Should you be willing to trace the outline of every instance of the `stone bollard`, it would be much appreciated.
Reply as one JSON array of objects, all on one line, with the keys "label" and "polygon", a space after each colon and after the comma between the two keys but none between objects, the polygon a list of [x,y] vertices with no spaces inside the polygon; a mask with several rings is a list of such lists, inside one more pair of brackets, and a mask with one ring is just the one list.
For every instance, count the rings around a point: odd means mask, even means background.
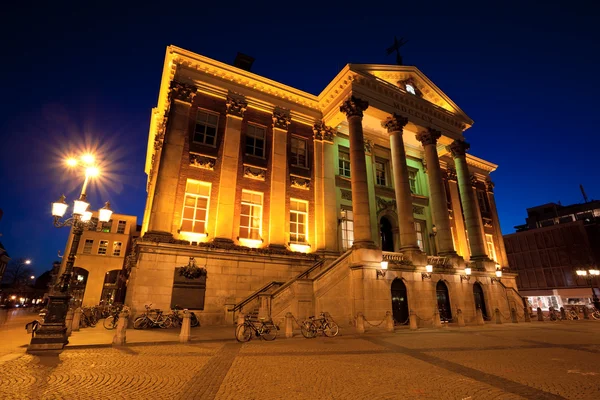
[{"label": "stone bollard", "polygon": [[291,312],[287,312],[285,315],[285,337],[288,338],[292,338],[293,336],[293,316]]},{"label": "stone bollard", "polygon": [[518,323],[518,318],[517,313],[515,308],[511,308],[511,317],[512,323]]},{"label": "stone bollard", "polygon": [[583,318],[587,320],[589,320],[590,319],[589,314],[589,310],[587,306],[584,306],[583,309]]},{"label": "stone bollard", "polygon": [[67,332],[67,336],[70,336],[72,332],[72,325],[74,316],[74,312],[72,308],[69,308],[68,313],[67,311],[65,323],[67,329],[66,334]]},{"label": "stone bollard", "polygon": [[364,317],[363,313],[359,312],[357,315],[356,327],[359,334],[360,333],[364,333],[365,331],[364,321]]},{"label": "stone bollard", "polygon": [[463,314],[461,309],[457,309],[457,322],[459,327],[463,327],[466,325],[465,323]]},{"label": "stone bollard", "polygon": [[1,325],[5,324],[8,318],[8,310],[4,308],[0,308],[0,325]]},{"label": "stone bollard", "polygon": [[409,317],[409,324],[410,330],[418,330],[417,317],[413,310],[410,310]]},{"label": "stone bollard", "polygon": [[483,313],[481,308],[477,308],[476,313],[476,321],[477,325],[484,325],[485,323],[483,317]]},{"label": "stone bollard", "polygon": [[502,324],[501,314],[499,309],[497,307],[495,310],[496,324]]},{"label": "stone bollard", "polygon": [[544,319],[543,313],[540,307],[538,307],[536,311],[537,315],[537,317],[538,321],[542,321],[543,323]]},{"label": "stone bollard", "polygon": [[524,307],[524,316],[525,322],[531,322],[531,318],[529,310],[529,307]]},{"label": "stone bollard", "polygon": [[566,320],[567,316],[566,317],[566,312],[564,308],[565,307],[560,307],[560,312],[561,318],[562,320]]},{"label": "stone bollard", "polygon": [[442,326],[439,313],[439,310],[436,308],[434,312],[433,319],[433,327],[436,328],[441,328]]},{"label": "stone bollard", "polygon": [[81,315],[83,311],[82,310],[79,306],[74,312],[73,320],[72,325],[72,331],[79,331],[80,329],[80,325]]},{"label": "stone bollard", "polygon": [[179,338],[180,343],[185,343],[189,342],[190,338],[191,322],[191,315],[186,308],[183,311],[183,319],[180,333]]},{"label": "stone bollard", "polygon": [[390,332],[393,332],[394,330],[394,322],[392,314],[390,311],[387,311],[386,314],[386,330]]},{"label": "stone bollard", "polygon": [[129,314],[127,311],[121,311],[119,314],[119,320],[118,320],[115,334],[113,338],[113,346],[121,346],[126,344],[126,331],[128,322],[128,318]]}]

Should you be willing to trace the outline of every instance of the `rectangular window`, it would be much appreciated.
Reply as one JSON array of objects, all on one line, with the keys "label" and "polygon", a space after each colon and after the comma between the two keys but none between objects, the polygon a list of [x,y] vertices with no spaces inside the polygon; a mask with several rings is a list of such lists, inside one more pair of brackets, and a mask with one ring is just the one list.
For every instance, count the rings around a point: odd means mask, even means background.
[{"label": "rectangular window", "polygon": [[354,238],[353,229],[353,210],[341,210],[342,222],[342,245],[344,252],[352,247]]},{"label": "rectangular window", "polygon": [[248,191],[244,190],[242,194],[239,237],[248,239],[261,240],[262,211],[263,199],[262,193]]},{"label": "rectangular window", "polygon": [[102,224],[101,222],[100,224],[102,229],[101,230],[101,231],[106,233],[110,233],[112,229],[112,225],[113,221],[111,220],[110,220],[107,222]]},{"label": "rectangular window", "polygon": [[206,225],[208,212],[208,208],[210,196],[211,184],[204,182],[188,179],[186,183],[186,191],[184,201],[182,221],[180,230],[186,232],[199,233],[203,234],[206,233]]},{"label": "rectangular window", "polygon": [[410,189],[412,194],[419,194],[417,182],[417,172],[419,171],[410,169],[409,168],[408,175]]},{"label": "rectangular window", "polygon": [[108,244],[109,242],[106,240],[102,240],[99,242],[98,255],[105,255],[107,254]]},{"label": "rectangular window", "polygon": [[487,202],[486,196],[484,191],[482,190],[477,190],[477,193],[479,205],[481,212],[486,212],[488,211]]},{"label": "rectangular window", "polygon": [[114,242],[113,245],[113,256],[120,256],[121,254],[122,242]]},{"label": "rectangular window", "polygon": [[83,254],[91,254],[93,244],[94,240],[90,239],[86,239],[84,245],[83,250]]},{"label": "rectangular window", "polygon": [[306,167],[307,165],[307,141],[308,140],[292,136],[291,141],[291,155],[290,159],[291,165],[295,166]]},{"label": "rectangular window", "polygon": [[290,199],[290,242],[301,243],[306,243],[307,239],[308,211],[308,202],[294,199]]},{"label": "rectangular window", "polygon": [[485,234],[486,243],[488,251],[488,255],[492,260],[497,261],[495,249],[493,241],[493,236],[490,234]]},{"label": "rectangular window", "polygon": [[339,175],[345,177],[350,178],[350,158],[349,151],[346,149],[339,148]]},{"label": "rectangular window", "polygon": [[417,244],[422,252],[425,252],[424,242],[425,228],[425,221],[420,220],[416,220],[414,221],[417,240]]},{"label": "rectangular window", "polygon": [[383,160],[376,160],[375,164],[376,176],[376,184],[382,186],[387,186],[386,173],[387,166],[387,162]]},{"label": "rectangular window", "polygon": [[196,116],[196,121],[193,140],[196,143],[207,144],[205,145],[216,146],[216,138],[218,123],[218,114],[210,113],[202,110],[198,110]]},{"label": "rectangular window", "polygon": [[265,143],[265,128],[249,124],[248,124],[247,128],[246,137],[246,154],[258,157],[264,157]]},{"label": "rectangular window", "polygon": [[118,223],[117,233],[122,234],[126,233],[125,232],[126,226],[126,221],[122,220],[119,220]]}]

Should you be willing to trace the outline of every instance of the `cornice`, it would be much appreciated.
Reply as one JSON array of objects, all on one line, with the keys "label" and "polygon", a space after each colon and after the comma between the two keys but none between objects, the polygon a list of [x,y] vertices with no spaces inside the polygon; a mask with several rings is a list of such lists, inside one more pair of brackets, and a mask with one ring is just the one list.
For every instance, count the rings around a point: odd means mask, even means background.
[{"label": "cornice", "polygon": [[466,160],[468,165],[475,167],[488,172],[492,172],[496,170],[498,166],[498,165],[482,159],[467,153],[466,156]]}]

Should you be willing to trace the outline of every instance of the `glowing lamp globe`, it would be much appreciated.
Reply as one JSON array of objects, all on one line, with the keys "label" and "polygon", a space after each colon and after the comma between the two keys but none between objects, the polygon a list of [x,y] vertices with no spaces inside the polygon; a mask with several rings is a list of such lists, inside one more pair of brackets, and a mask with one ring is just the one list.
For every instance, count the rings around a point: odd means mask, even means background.
[{"label": "glowing lamp globe", "polygon": [[433,271],[433,266],[431,265],[426,265],[426,270],[429,274],[430,273]]},{"label": "glowing lamp globe", "polygon": [[501,278],[502,276],[502,272],[499,268],[495,273],[497,278]]},{"label": "glowing lamp globe", "polygon": [[594,269],[590,269],[592,270],[589,270],[590,275],[600,275],[600,270]]},{"label": "glowing lamp globe", "polygon": [[74,204],[73,214],[81,216],[82,215],[86,212],[88,207],[89,207],[89,203],[83,200],[76,200],[75,199]]},{"label": "glowing lamp globe", "polygon": [[381,269],[383,270],[387,270],[388,268],[388,261],[381,261],[380,266],[381,264]]},{"label": "glowing lamp globe", "polygon": [[576,272],[578,276],[585,276],[587,275],[587,271],[583,270],[577,270]]},{"label": "glowing lamp globe", "polygon": [[62,195],[59,200],[53,203],[52,206],[52,215],[56,217],[63,217],[68,207],[67,203],[65,201],[65,197],[66,196]]},{"label": "glowing lamp globe", "polygon": [[468,267],[466,269],[465,267],[465,271],[464,269],[466,275],[468,276],[471,275],[472,271],[472,269]]},{"label": "glowing lamp globe", "polygon": [[81,217],[81,221],[84,222],[90,221],[92,217],[92,212],[88,211],[85,211]]},{"label": "glowing lamp globe", "polygon": [[110,203],[106,202],[104,207],[99,210],[99,221],[102,222],[107,222],[109,221],[111,217],[113,212],[110,208]]}]

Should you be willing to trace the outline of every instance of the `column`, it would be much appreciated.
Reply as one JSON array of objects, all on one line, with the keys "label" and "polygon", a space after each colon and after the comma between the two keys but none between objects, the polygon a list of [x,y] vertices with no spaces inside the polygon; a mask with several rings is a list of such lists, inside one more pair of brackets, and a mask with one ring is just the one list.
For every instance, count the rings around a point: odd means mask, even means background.
[{"label": "column", "polygon": [[225,131],[222,144],[223,150],[221,164],[216,218],[215,237],[214,241],[232,242],[232,237],[238,236],[233,234],[233,217],[235,213],[236,186],[239,162],[239,154],[242,122],[247,103],[243,97],[231,94],[227,96],[226,123]]},{"label": "column", "polygon": [[326,250],[338,252],[338,220],[335,179],[334,148],[333,142],[335,134],[335,130],[321,122],[317,122],[313,127],[314,161],[314,167],[315,223],[315,227],[316,249],[322,251]]},{"label": "column", "polygon": [[287,172],[287,143],[288,127],[291,122],[290,113],[281,109],[275,109],[273,115],[272,153],[271,160],[270,205],[269,232],[269,247],[276,247],[285,248],[286,238],[286,232],[290,231],[286,224],[286,200]]},{"label": "column", "polygon": [[494,183],[490,180],[486,180],[486,190],[491,212],[493,226],[495,235],[497,239],[498,245],[496,249],[497,256],[498,262],[501,266],[508,266],[508,261],[507,257],[500,224],[495,201],[494,191]]},{"label": "column", "polygon": [[398,222],[400,238],[400,251],[420,251],[418,247],[414,223],[412,200],[412,195],[410,189],[408,170],[406,159],[406,154],[403,139],[403,128],[408,123],[408,119],[393,113],[393,116],[386,119],[386,121],[382,122],[382,126],[387,129],[390,136],[391,162],[392,166],[396,200],[398,215]]},{"label": "column", "polygon": [[471,181],[466,159],[466,151],[470,148],[469,144],[463,141],[454,141],[447,149],[451,152],[454,159],[462,205],[471,252],[471,259],[487,259],[485,242],[483,234],[482,224],[478,206],[476,201],[476,197],[472,189]]},{"label": "column", "polygon": [[447,199],[443,182],[436,145],[438,140],[441,136],[441,132],[431,128],[421,132],[416,135],[416,139],[422,143],[424,149],[427,168],[431,208],[435,225],[437,229],[438,253],[443,256],[449,256],[456,255],[453,245],[451,234],[447,204]]},{"label": "column", "polygon": [[346,115],[349,127],[350,145],[351,182],[352,194],[352,202],[354,218],[354,241],[353,248],[376,248],[372,239],[368,185],[363,133],[362,124],[363,111],[368,108],[368,102],[352,96],[341,105],[340,111]]},{"label": "column", "polygon": [[457,241],[456,245],[458,253],[466,260],[469,260],[470,256],[465,230],[463,215],[460,202],[459,190],[458,188],[456,170],[448,168],[448,181],[452,206],[453,216],[456,231]]},{"label": "column", "polygon": [[173,81],[171,85],[171,101],[167,125],[162,144],[159,139],[155,144],[157,152],[161,154],[156,156],[161,160],[157,166],[156,186],[154,192],[148,231],[154,235],[163,236],[167,240],[173,236],[172,232],[176,191],[179,182],[181,161],[183,154],[183,147],[188,133],[190,108],[197,89],[193,86]]}]

